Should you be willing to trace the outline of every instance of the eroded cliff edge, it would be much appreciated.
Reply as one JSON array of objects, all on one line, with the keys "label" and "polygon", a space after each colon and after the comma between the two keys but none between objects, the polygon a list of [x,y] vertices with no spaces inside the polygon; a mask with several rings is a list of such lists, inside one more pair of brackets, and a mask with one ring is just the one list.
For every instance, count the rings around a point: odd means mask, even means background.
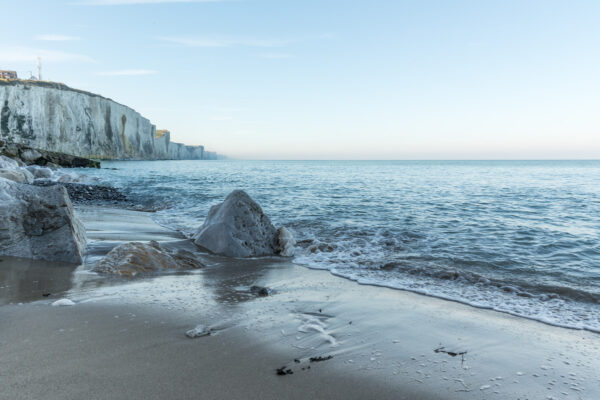
[{"label": "eroded cliff edge", "polygon": [[168,133],[160,138],[156,138],[156,127],[147,119],[131,108],[99,95],[71,88],[61,83],[15,80],[0,80],[0,140],[22,144],[32,148],[69,154],[81,157],[100,159],[139,160],[172,159],[208,159],[217,158],[214,152],[205,152],[203,146],[189,146],[172,142]]}]

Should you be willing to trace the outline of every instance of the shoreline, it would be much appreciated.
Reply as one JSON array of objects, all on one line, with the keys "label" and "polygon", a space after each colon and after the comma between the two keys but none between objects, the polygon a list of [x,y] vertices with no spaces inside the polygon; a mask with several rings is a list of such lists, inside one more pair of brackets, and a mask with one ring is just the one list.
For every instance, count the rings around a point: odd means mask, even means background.
[{"label": "shoreline", "polygon": [[535,318],[531,316],[523,315],[507,310],[501,310],[491,306],[479,305],[450,297],[445,297],[441,295],[435,295],[420,291],[407,288],[402,288],[381,284],[368,282],[368,283],[339,274],[332,271],[301,264],[295,264],[310,269],[327,271],[333,275],[356,283],[360,285],[377,287],[408,292],[414,294],[444,301],[452,302],[478,309],[491,311],[516,317],[554,327],[559,328],[578,331],[585,331],[600,335],[600,329],[596,329],[588,327],[579,327],[557,323],[539,318]]},{"label": "shoreline", "polygon": [[[310,269],[281,259],[228,260],[207,255],[206,269],[134,279],[98,278],[79,268],[67,276],[72,280],[70,289],[30,303],[0,306],[0,329],[0,360],[0,374],[7,383],[7,398],[155,398],[402,398],[413,399],[548,398],[599,398],[600,380],[594,373],[600,366],[600,347],[597,333],[561,328],[495,311],[400,290],[366,285],[333,275],[330,271]],[[177,246],[183,237],[154,223],[147,213],[109,208],[77,206],[90,242],[87,263],[93,262],[117,243],[134,240],[156,240]],[[213,330],[210,336],[188,339],[184,333],[200,324]],[[72,307],[53,307],[49,304],[63,296],[76,301]],[[253,284],[271,289],[271,294],[263,298],[248,290]],[[23,291],[35,276],[22,276],[18,281]],[[276,374],[281,367],[294,373],[282,376]]]}]

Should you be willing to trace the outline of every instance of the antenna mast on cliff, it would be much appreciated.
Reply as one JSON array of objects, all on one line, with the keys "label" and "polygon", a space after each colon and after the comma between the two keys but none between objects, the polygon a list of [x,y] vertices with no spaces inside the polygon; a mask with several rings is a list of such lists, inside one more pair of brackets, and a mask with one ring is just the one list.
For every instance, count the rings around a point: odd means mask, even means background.
[{"label": "antenna mast on cliff", "polygon": [[37,62],[38,76],[38,80],[40,81],[42,80],[41,69],[42,69],[41,64],[41,58],[39,57],[37,57]]}]

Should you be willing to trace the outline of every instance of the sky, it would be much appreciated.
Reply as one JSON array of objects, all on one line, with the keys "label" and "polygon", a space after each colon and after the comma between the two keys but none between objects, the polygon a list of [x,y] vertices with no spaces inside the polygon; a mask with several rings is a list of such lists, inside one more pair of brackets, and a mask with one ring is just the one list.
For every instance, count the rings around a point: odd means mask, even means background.
[{"label": "sky", "polygon": [[17,70],[22,78],[36,72],[36,56],[42,59],[42,78],[100,94],[135,109],[159,128],[171,130],[171,140],[204,147],[236,159],[600,159],[600,1],[460,0],[104,0],[0,0],[0,69]]}]

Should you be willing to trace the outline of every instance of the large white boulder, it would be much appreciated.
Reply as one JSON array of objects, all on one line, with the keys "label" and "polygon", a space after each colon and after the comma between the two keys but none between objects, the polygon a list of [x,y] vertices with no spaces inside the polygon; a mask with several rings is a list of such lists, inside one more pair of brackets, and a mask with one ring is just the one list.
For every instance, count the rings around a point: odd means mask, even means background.
[{"label": "large white boulder", "polygon": [[32,183],[34,178],[32,174],[26,169],[21,166],[18,161],[7,157],[0,154],[0,178],[6,179],[21,183]]},{"label": "large white boulder", "polygon": [[200,268],[204,266],[194,255],[194,254],[182,249],[174,250],[168,249],[162,246],[156,241],[150,241],[149,243],[133,242],[125,243],[114,248],[92,268],[93,271],[108,274],[113,274],[125,276],[134,276],[141,273],[156,272],[178,269],[189,269]]},{"label": "large white boulder", "polygon": [[19,165],[17,161],[3,155],[0,155],[0,169],[15,169],[19,167]]},{"label": "large white boulder", "polygon": [[0,178],[8,179],[9,180],[20,183],[26,183],[30,184],[33,183],[34,178],[32,174],[28,170],[24,168],[17,168],[15,169],[0,169]]},{"label": "large white boulder", "polygon": [[[279,242],[280,232],[276,229],[257,203],[247,194],[241,190],[235,190],[227,196],[223,203],[213,206],[210,210],[206,219],[194,236],[194,242],[199,246],[213,253],[233,257],[251,257],[275,255],[289,255],[290,251],[286,246],[281,247]],[[287,241],[288,231],[284,232]]]},{"label": "large white boulder", "polygon": [[81,263],[85,253],[86,245],[85,231],[81,222],[75,213],[65,188],[61,186],[40,187],[23,184],[0,178],[0,255],[74,263]]},{"label": "large white boulder", "polygon": [[53,172],[50,168],[37,166],[29,165],[31,166],[26,167],[27,171],[28,171],[33,175],[34,179],[51,179],[53,176]]}]

